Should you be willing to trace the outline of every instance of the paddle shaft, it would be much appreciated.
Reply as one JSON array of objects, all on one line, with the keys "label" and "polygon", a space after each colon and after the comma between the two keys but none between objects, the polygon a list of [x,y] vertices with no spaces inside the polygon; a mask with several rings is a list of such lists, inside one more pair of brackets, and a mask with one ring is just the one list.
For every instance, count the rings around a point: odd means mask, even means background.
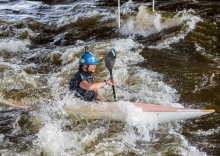
[{"label": "paddle shaft", "polygon": [[[116,99],[115,86],[113,84],[112,86],[114,98],[115,102],[116,100]],[[113,76],[111,71],[110,73],[110,77],[112,82],[113,82]]]},{"label": "paddle shaft", "polygon": [[[113,77],[112,71],[116,58],[116,53],[114,49],[110,49],[112,50],[109,50],[105,58],[105,64],[110,73],[110,78],[112,82],[114,82]],[[113,84],[112,87],[114,96],[114,100],[116,101],[116,97],[115,88]]]}]

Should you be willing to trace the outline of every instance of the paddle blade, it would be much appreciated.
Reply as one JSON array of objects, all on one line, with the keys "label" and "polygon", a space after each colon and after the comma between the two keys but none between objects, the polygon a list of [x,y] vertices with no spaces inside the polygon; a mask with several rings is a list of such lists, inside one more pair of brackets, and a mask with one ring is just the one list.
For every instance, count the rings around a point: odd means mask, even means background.
[{"label": "paddle blade", "polygon": [[116,53],[114,49],[113,49],[109,50],[109,51],[106,56],[105,59],[105,64],[110,73],[112,74],[112,70],[115,62],[116,60]]}]

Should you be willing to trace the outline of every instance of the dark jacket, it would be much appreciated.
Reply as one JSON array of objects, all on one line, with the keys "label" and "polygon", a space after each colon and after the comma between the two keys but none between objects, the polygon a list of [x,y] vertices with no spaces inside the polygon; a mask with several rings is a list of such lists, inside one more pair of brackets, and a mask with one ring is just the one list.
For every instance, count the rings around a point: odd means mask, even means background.
[{"label": "dark jacket", "polygon": [[93,91],[88,91],[82,88],[81,89],[79,85],[82,80],[86,80],[89,83],[93,83],[94,78],[93,75],[87,72],[82,71],[84,70],[79,70],[78,72],[74,74],[69,84],[69,87],[70,91],[74,91],[75,92],[74,94],[75,96],[80,98],[86,101],[95,101],[97,98],[98,93],[97,92],[92,90]]}]

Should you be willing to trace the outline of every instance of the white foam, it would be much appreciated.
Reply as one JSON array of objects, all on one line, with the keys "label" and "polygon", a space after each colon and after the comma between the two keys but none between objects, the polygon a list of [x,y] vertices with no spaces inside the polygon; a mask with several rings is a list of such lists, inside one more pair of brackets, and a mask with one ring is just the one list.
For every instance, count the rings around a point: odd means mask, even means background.
[{"label": "white foam", "polygon": [[[197,23],[203,20],[200,17],[190,14],[194,12],[193,10],[185,11],[185,10],[182,12],[180,12],[175,16],[178,17],[180,22],[177,25],[183,24],[184,25],[181,31],[177,32],[179,33],[177,35],[176,32],[164,37],[157,45],[153,46],[149,46],[149,48],[154,48],[159,49],[166,48],[170,48],[170,45],[173,43],[179,42],[180,40],[185,38],[189,32],[190,32],[194,29],[195,29]],[[168,26],[171,27],[173,26]]]},{"label": "white foam", "polygon": [[207,58],[219,64],[220,60],[220,58],[214,54],[207,52],[207,50],[197,43],[195,43],[195,47],[197,52],[206,58]]},{"label": "white foam", "polygon": [[140,6],[138,14],[134,16],[132,14],[128,20],[124,20],[121,27],[120,32],[124,34],[139,35],[147,37],[151,34],[160,32],[165,29],[181,25],[182,23],[182,30],[176,34],[176,32],[162,38],[161,42],[159,43],[155,46],[148,46],[151,48],[155,48],[159,49],[164,48],[169,48],[169,45],[178,41],[185,38],[186,35],[195,28],[197,23],[202,20],[200,17],[193,15],[194,11],[190,9],[190,10],[185,11],[187,10],[181,11],[179,12],[175,15],[164,13],[159,11],[155,13],[151,11],[151,9],[144,6]]},{"label": "white foam", "polygon": [[37,87],[36,80],[34,79],[38,78],[33,75],[34,76],[31,76],[24,71],[20,66],[13,64],[2,62],[0,65],[4,66],[8,66],[8,68],[13,68],[13,70],[11,71],[9,70],[3,73],[4,77],[3,77],[1,82],[1,86],[7,86],[7,88],[11,88],[9,87],[16,89],[22,89],[24,87],[24,83],[31,85],[29,86]]},{"label": "white foam", "polygon": [[[125,109],[127,114],[126,119],[127,126],[128,126],[126,130],[128,131],[126,132],[130,133],[129,135],[133,136],[133,139],[135,136],[135,140],[132,142],[134,143],[138,140],[145,141],[149,142],[152,138],[152,135],[151,137],[150,133],[152,130],[156,130],[158,127],[158,123],[156,119],[149,115],[146,119],[146,113],[145,115],[141,109],[136,107],[130,103],[129,105],[128,101],[126,104],[122,105],[123,109]],[[137,128],[136,129],[136,131],[133,131],[133,127]],[[120,104],[121,106],[121,101]]]},{"label": "white foam", "polygon": [[56,23],[57,27],[61,27],[68,24],[76,22],[79,18],[84,18],[88,17],[86,18],[92,17],[96,15],[100,15],[98,14],[100,13],[95,10],[91,11],[89,11],[85,13],[76,14],[75,16],[63,17],[60,18]]},{"label": "white foam", "polygon": [[210,129],[206,131],[204,130],[198,130],[194,132],[190,132],[196,135],[206,137],[211,135],[218,134],[220,131],[220,127],[215,128],[217,129]]},{"label": "white foam", "polygon": [[174,129],[170,129],[169,134],[170,135],[174,135],[175,139],[176,137],[176,142],[180,142],[178,143],[182,145],[177,147],[176,148],[175,152],[176,154],[187,155],[197,155],[204,156],[208,155],[204,152],[199,151],[199,149],[198,149],[194,146],[191,145],[188,141],[183,135],[179,133],[174,131]]},{"label": "white foam", "polygon": [[15,10],[19,10],[17,11],[22,10],[26,10],[24,11],[31,10],[36,9],[38,7],[42,4],[42,2],[38,2],[28,1],[29,2],[23,1],[22,1],[15,3],[10,3],[12,4],[8,5],[1,4],[0,9],[0,10],[2,9]]},{"label": "white foam", "polygon": [[[1,101],[7,104],[13,104],[18,106],[25,105],[30,105],[35,103],[40,100],[37,98],[37,94],[35,94],[35,97],[20,97],[21,94],[22,96],[22,92],[23,92],[28,95],[32,89],[35,90],[33,89],[45,88],[45,86],[42,87],[42,83],[43,83],[42,79],[43,78],[38,75],[32,74],[27,73],[25,70],[27,68],[36,67],[36,65],[32,63],[31,64],[23,65],[19,64],[20,62],[15,59],[12,63],[8,62],[0,62],[0,66],[3,71],[2,72],[2,77],[0,83],[2,89],[0,93],[0,101]],[[10,95],[10,93],[11,92],[14,94]],[[17,99],[21,99],[18,102]],[[7,97],[6,99],[3,97]]]},{"label": "white foam", "polygon": [[63,155],[72,154],[74,155],[78,153],[82,150],[80,145],[78,141],[78,139],[81,139],[81,136],[77,133],[72,132],[74,134],[71,134],[71,132],[66,132],[62,129],[62,124],[58,122],[54,122],[52,123],[48,123],[41,129],[37,135],[38,137],[38,139],[35,144],[37,146],[45,153],[49,154],[50,155]]},{"label": "white foam", "polygon": [[[136,34],[147,37],[148,36],[153,33],[159,32],[164,29],[167,28],[179,25],[180,23],[181,25],[181,20],[178,16],[170,17],[165,17],[165,14],[163,17],[163,13],[158,13],[160,12],[155,13],[151,11],[151,9],[144,6],[141,6],[140,5],[138,14],[135,16],[130,16],[130,17],[127,21],[123,21],[121,30],[121,33],[126,34],[131,34],[135,35]],[[162,20],[165,18],[166,18],[166,20]]]},{"label": "white foam", "polygon": [[2,134],[0,134],[0,142],[1,144],[4,139],[4,135]]},{"label": "white foam", "polygon": [[[74,23],[78,20],[82,18],[84,19],[89,18],[94,18],[95,16],[100,17],[99,20],[99,21],[103,21],[107,20],[111,18],[115,18],[115,15],[110,13],[107,11],[103,9],[98,10],[100,9],[98,8],[94,9],[90,2],[88,3],[81,2],[77,3],[74,3],[70,9],[68,9],[67,13],[63,16],[62,16],[57,20],[55,25],[58,27],[61,27],[68,24]],[[71,10],[75,11],[73,15],[68,12],[70,10]],[[59,9],[60,6],[58,5],[56,9],[60,10]],[[61,8],[61,12],[63,13],[63,11]],[[62,9],[62,6],[61,7]],[[67,16],[68,15],[70,16]]]},{"label": "white foam", "polygon": [[[2,51],[6,50],[12,52],[23,52],[28,50],[27,46],[30,45],[30,41],[26,40],[23,41],[19,40],[8,40],[10,41],[1,40],[0,45],[0,50]],[[11,46],[12,45],[14,46]]]}]

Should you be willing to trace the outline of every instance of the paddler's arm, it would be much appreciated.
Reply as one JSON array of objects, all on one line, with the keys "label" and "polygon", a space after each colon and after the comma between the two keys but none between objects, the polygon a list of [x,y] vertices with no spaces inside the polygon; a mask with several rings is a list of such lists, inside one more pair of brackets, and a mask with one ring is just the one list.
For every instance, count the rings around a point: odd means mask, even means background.
[{"label": "paddler's arm", "polygon": [[97,90],[102,87],[106,85],[106,84],[110,85],[114,85],[115,83],[116,82],[112,82],[111,79],[108,79],[108,81],[107,79],[105,83],[105,81],[101,82],[88,83],[86,80],[82,80],[79,85],[80,87],[88,91],[91,90]]}]

